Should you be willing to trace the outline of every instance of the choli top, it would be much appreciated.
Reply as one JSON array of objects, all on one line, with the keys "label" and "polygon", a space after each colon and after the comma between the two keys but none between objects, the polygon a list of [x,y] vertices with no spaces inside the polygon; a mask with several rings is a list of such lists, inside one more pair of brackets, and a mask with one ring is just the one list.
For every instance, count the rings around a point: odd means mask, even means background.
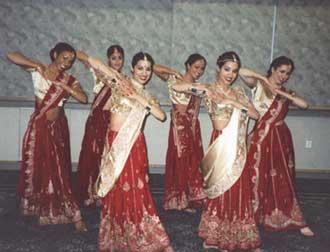
[{"label": "choli top", "polygon": [[177,80],[175,76],[174,75],[170,75],[168,81],[167,80],[169,91],[169,96],[172,103],[175,104],[188,105],[190,100],[191,95],[183,92],[179,92],[175,91],[172,87],[176,82]]},{"label": "choli top", "polygon": [[[217,104],[207,97],[204,98],[204,103],[208,112],[210,116],[211,120],[226,120],[226,121],[230,119],[233,112],[233,106],[229,104]],[[236,90],[239,101],[247,105],[249,100],[244,91],[242,87],[238,87],[233,88]]]},{"label": "choli top", "polygon": [[[28,70],[31,72],[33,85],[34,85],[34,95],[40,99],[42,100],[45,96],[52,83],[51,81],[46,79],[37,71],[33,69],[34,70],[30,69]],[[64,102],[68,99],[67,98],[63,98],[58,104],[59,107],[62,107]]]},{"label": "choli top", "polygon": [[[112,92],[111,96],[109,100],[105,105],[104,109],[109,109],[110,113],[123,114],[131,111],[131,109],[134,105],[135,102],[136,101],[122,95],[121,94],[116,86],[116,84],[112,85]],[[144,85],[141,84],[132,78],[131,77],[131,82],[138,93],[147,99],[150,106],[154,105],[159,103],[156,98],[152,96],[147,92],[144,89]]]},{"label": "choli top", "polygon": [[262,84],[258,81],[256,85],[252,90],[252,93],[253,103],[257,111],[259,112],[261,118],[268,110],[272,103],[273,103],[275,96],[273,96],[270,98],[267,96],[264,88]]}]

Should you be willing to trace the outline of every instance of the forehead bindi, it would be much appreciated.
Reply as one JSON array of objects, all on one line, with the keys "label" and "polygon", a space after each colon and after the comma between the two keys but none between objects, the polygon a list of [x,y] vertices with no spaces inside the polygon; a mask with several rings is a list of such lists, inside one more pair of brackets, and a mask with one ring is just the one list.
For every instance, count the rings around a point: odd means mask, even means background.
[{"label": "forehead bindi", "polygon": [[151,67],[151,63],[149,61],[143,60],[139,60],[137,64],[138,67],[142,67],[147,68]]}]

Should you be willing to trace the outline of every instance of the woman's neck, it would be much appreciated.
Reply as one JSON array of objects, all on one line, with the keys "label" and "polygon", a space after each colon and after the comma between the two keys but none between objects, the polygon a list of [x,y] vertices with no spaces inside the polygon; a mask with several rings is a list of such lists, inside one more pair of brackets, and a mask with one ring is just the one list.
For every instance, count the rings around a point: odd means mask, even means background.
[{"label": "woman's neck", "polygon": [[47,70],[46,68],[45,74],[47,78],[53,80],[57,78],[57,77],[60,73],[60,72],[54,64],[50,64],[49,66],[48,64]]},{"label": "woman's neck", "polygon": [[196,81],[190,74],[186,72],[183,77],[183,80],[189,83],[194,83]]},{"label": "woman's neck", "polygon": [[217,87],[223,90],[224,92],[229,91],[230,91],[231,87],[230,89],[230,86],[226,85],[222,82],[220,81],[222,80],[217,80],[215,83],[216,87]]}]

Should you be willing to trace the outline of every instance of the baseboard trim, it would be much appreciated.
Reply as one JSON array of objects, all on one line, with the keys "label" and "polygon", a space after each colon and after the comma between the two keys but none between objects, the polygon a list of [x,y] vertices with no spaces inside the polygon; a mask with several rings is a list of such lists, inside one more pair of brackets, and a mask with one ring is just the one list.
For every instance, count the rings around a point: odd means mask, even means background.
[{"label": "baseboard trim", "polygon": [[[324,168],[318,169],[313,168],[309,169],[297,169],[296,172],[296,177],[299,178],[323,179],[330,179],[330,168]],[[0,161],[0,172],[3,171],[18,171],[20,168],[20,161]],[[152,174],[164,174],[165,172],[165,166],[162,164],[150,164],[149,167],[150,167],[149,172]],[[72,164],[72,168],[73,172],[75,172],[77,168],[77,164],[78,163],[74,162]]]}]

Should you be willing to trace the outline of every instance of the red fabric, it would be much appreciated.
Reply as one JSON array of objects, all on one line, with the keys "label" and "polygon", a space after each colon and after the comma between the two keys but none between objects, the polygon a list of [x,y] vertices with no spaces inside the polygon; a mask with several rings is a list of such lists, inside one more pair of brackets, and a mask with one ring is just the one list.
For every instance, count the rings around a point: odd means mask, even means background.
[{"label": "red fabric", "polygon": [[[145,139],[141,132],[132,148],[123,170],[115,185],[112,189],[102,200],[102,209],[99,236],[99,251],[116,252],[160,252],[169,245],[169,239],[161,223],[155,208],[148,183],[148,163]],[[108,139],[110,146],[118,132],[109,131],[108,135]]]},{"label": "red fabric", "polygon": [[[168,148],[166,156],[165,179],[165,185],[164,208],[168,210],[171,209],[183,209],[189,207],[193,207],[195,208],[201,206],[202,200],[206,197],[203,190],[203,178],[199,166],[203,156],[203,151],[199,121],[197,117],[198,115],[200,103],[200,99],[192,96],[188,105],[185,113],[180,113],[173,105],[171,116],[168,144]],[[178,148],[182,149],[179,157]],[[176,136],[178,143],[174,140]]]},{"label": "red fabric", "polygon": [[[246,250],[260,247],[261,243],[259,233],[253,217],[251,188],[248,170],[244,169],[239,179],[228,191],[214,199],[207,199],[206,204],[202,213],[201,220],[199,227],[199,236],[206,241],[204,241],[204,245],[226,250]],[[221,131],[214,130],[211,139],[211,144],[217,137],[221,137]]]},{"label": "red fabric", "polygon": [[99,168],[106,138],[106,134],[110,116],[109,111],[103,110],[105,104],[111,96],[111,90],[108,86],[104,86],[97,95],[96,95],[92,104],[90,114],[86,122],[84,135],[78,163],[76,181],[74,191],[79,205],[91,206],[95,206],[99,204],[100,200],[95,193],[94,186],[99,173]]},{"label": "red fabric", "polygon": [[293,144],[291,134],[284,120],[288,111],[289,101],[283,98],[277,96],[269,109],[259,121],[255,125],[250,137],[250,146],[246,164],[246,168],[250,171],[253,188],[254,208],[256,220],[268,230],[280,230],[299,229],[306,226],[305,222],[298,203],[294,182],[295,178],[295,169]]},{"label": "red fabric", "polygon": [[[40,224],[55,224],[75,222],[81,219],[80,211],[71,192],[70,185],[71,165],[68,122],[62,109],[59,116],[55,121],[48,121],[46,117],[46,112],[50,109],[55,108],[63,97],[67,95],[65,91],[52,84],[40,105],[36,104],[35,112],[31,116],[28,126],[23,139],[22,156],[22,160],[18,188],[18,193],[21,200],[21,208],[24,215],[30,215],[37,216]],[[68,86],[74,82],[74,78],[71,76]]]}]

